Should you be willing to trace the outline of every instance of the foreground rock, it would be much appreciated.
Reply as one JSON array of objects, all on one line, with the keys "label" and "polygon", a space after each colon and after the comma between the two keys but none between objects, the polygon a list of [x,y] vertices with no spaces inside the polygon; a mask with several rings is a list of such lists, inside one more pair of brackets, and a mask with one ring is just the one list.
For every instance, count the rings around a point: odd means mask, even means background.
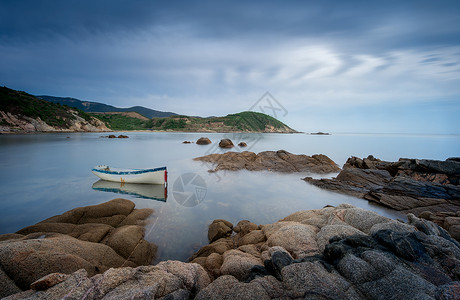
[{"label": "foreground rock", "polygon": [[[52,274],[34,282],[35,290],[30,290],[13,295],[6,299],[149,299],[153,298],[168,299],[458,299],[460,284],[460,245],[441,228],[432,222],[408,215],[408,224],[392,220],[366,210],[343,204],[337,207],[327,207],[322,209],[297,212],[273,224],[258,225],[246,220],[241,221],[235,226],[224,220],[216,220],[211,224],[230,229],[235,234],[228,237],[228,232],[193,255],[190,263],[171,261],[162,262],[155,266],[127,267],[111,269],[89,278],[87,271],[82,269],[69,275]],[[211,225],[209,231],[216,231]]]},{"label": "foreground rock", "polygon": [[312,156],[292,154],[284,150],[267,151],[256,154],[248,151],[240,152],[228,152],[221,154],[211,154],[206,156],[195,158],[195,160],[209,162],[215,164],[216,168],[210,171],[229,170],[235,170],[246,169],[252,171],[259,171],[264,170],[282,172],[295,172],[330,173],[341,171],[340,169],[331,159],[324,155],[314,155]]},{"label": "foreground rock", "polygon": [[20,230],[15,234],[0,235],[0,276],[3,280],[0,296],[5,296],[17,291],[29,289],[31,284],[47,274],[56,273],[69,274],[83,268],[89,276],[104,272],[113,267],[129,266],[134,267],[151,264],[156,252],[156,246],[151,244],[144,240],[144,221],[153,211],[149,209],[134,209],[134,203],[124,199],[115,199],[108,202],[92,206],[77,208]]},{"label": "foreground rock", "polygon": [[341,205],[335,208],[329,207],[318,210],[300,211],[272,224],[258,226],[248,221],[242,221],[234,228],[239,232],[231,237],[220,239],[202,248],[191,257],[191,261],[202,265],[211,277],[216,279],[197,295],[196,299],[298,299],[457,299],[460,286],[460,245],[448,235],[444,230],[433,223],[410,215],[408,224],[380,216],[372,212],[346,205]]},{"label": "foreground rock", "polygon": [[454,158],[443,161],[408,159],[401,159],[397,162],[387,162],[370,157],[361,159],[355,157],[349,158],[338,176],[332,179],[313,179],[309,177],[303,179],[317,186],[334,191],[344,193],[371,201],[407,213],[412,213],[430,220],[445,228],[455,239],[460,240],[460,188],[459,184],[460,174],[460,161]]},{"label": "foreground rock", "polygon": [[199,265],[186,263],[175,261],[162,262],[155,266],[143,266],[135,268],[128,267],[120,268],[111,268],[104,273],[89,277],[87,272],[83,269],[77,271],[67,276],[65,280],[49,287],[41,291],[30,290],[13,295],[5,299],[118,299],[187,299],[192,298],[211,282],[209,277],[204,269]]}]

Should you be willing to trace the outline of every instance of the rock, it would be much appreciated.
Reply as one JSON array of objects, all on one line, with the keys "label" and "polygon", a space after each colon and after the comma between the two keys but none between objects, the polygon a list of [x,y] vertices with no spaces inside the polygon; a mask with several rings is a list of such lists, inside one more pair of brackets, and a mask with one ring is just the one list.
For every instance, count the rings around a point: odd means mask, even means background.
[{"label": "rock", "polygon": [[123,135],[119,135],[118,138],[129,138],[129,136]]},{"label": "rock", "polygon": [[75,299],[147,299],[173,299],[185,297],[187,299],[192,295],[196,294],[209,285],[210,280],[205,270],[200,266],[196,264],[191,264],[175,261],[162,262],[155,266],[144,266],[136,268],[120,268],[107,270],[104,274],[99,274],[89,279],[84,270],[80,270],[67,276],[63,281],[42,291],[30,291],[17,294],[9,297],[11,299],[21,298],[34,299],[62,299],[66,298]]},{"label": "rock", "polygon": [[193,261],[195,258],[200,257],[206,257],[213,253],[223,254],[227,251],[231,249],[233,249],[233,242],[229,239],[220,239],[210,244],[203,247],[189,258],[189,261]]},{"label": "rock", "polygon": [[341,169],[330,159],[324,155],[315,155],[311,156],[303,155],[296,155],[283,150],[279,150],[277,151],[265,151],[258,154],[246,151],[240,152],[228,152],[221,154],[212,154],[201,157],[195,158],[195,160],[205,161],[215,164],[216,168],[212,171],[225,170],[235,170],[246,169],[252,171],[258,171],[265,170],[281,172],[297,172],[328,173],[338,172]]},{"label": "rock", "polygon": [[253,230],[238,240],[238,245],[243,246],[241,245],[256,244],[261,243],[266,241],[266,239],[265,235],[262,230]]},{"label": "rock", "polygon": [[247,147],[247,144],[245,142],[241,142],[237,145],[240,147]]},{"label": "rock", "polygon": [[[300,258],[318,253],[318,246],[316,240],[316,228],[310,225],[305,225],[299,223],[295,224],[287,224],[279,228],[274,228],[264,227],[263,230],[267,238],[267,245],[270,247],[279,246],[285,249],[295,258]],[[272,231],[274,232],[267,232]]]},{"label": "rock", "polygon": [[237,225],[233,228],[234,231],[242,236],[243,236],[252,231],[255,230],[259,229],[258,225],[251,222],[247,220],[241,220],[243,221],[239,221]]},{"label": "rock", "polygon": [[[304,180],[319,187],[365,199],[407,213],[412,213],[433,221],[449,230],[448,224],[444,222],[445,218],[450,216],[460,210],[460,188],[459,184],[460,176],[460,162],[453,160],[440,161],[432,160],[401,159],[397,162],[385,162],[371,156],[363,159],[355,157],[349,158],[341,171],[335,179],[314,179],[307,176]],[[454,227],[452,227],[452,234],[459,239]]]},{"label": "rock", "polygon": [[[391,299],[458,299],[460,271],[460,246],[448,233],[433,222],[408,214],[408,224],[391,220],[347,204],[343,204],[336,207],[297,212],[277,222],[261,226],[258,230],[247,220],[238,223],[235,228],[243,239],[263,233],[267,240],[256,244],[242,245],[236,250],[232,237],[222,238],[204,247],[192,256],[194,263],[186,263],[175,261],[162,262],[155,266],[125,267],[111,268],[88,279],[88,271],[82,269],[67,275],[62,282],[45,284],[42,291],[29,290],[13,295],[6,299],[60,299],[64,298],[81,299],[142,299],[146,298],[171,299]],[[10,271],[5,269],[5,281],[1,281],[0,286],[14,292],[14,282],[8,282]],[[15,237],[0,243],[16,243],[14,250],[18,249],[25,238]],[[68,241],[61,241],[53,247],[56,251],[61,247],[69,247]],[[312,251],[304,247],[315,247],[317,239],[325,247]],[[33,239],[35,243],[42,241],[40,247],[49,242],[49,238]],[[16,259],[22,262],[32,254],[28,253]],[[456,226],[456,219],[446,219],[450,226]],[[231,224],[222,220],[216,221],[230,228]],[[0,249],[0,257],[12,255]],[[119,232],[133,225],[118,226]],[[455,218],[456,214],[450,214],[448,218]],[[107,245],[96,244],[110,249]]]},{"label": "rock", "polygon": [[320,262],[305,262],[293,264],[284,267],[281,271],[283,282],[286,287],[294,292],[294,297],[310,298],[317,297],[317,299],[343,299],[358,298],[359,296],[351,284],[338,274],[335,272],[329,272]]},{"label": "rock", "polygon": [[56,273],[52,273],[43,277],[32,283],[31,282],[30,289],[39,291],[41,290],[45,290],[59,283],[64,281],[68,278],[68,274]]},{"label": "rock", "polygon": [[186,144],[190,144],[193,142],[189,141],[184,141],[181,143]]},{"label": "rock", "polygon": [[215,279],[221,275],[220,270],[221,267],[223,262],[223,256],[220,254],[216,253],[212,253],[205,259],[205,263],[204,266],[206,270],[212,274]]},{"label": "rock", "polygon": [[224,148],[232,148],[234,146],[233,142],[229,139],[222,139],[219,143],[219,147]]},{"label": "rock", "polygon": [[228,275],[223,275],[214,281],[199,293],[195,299],[199,300],[210,299],[222,300],[227,299],[252,299],[256,300],[271,299],[281,299],[284,294],[283,288],[280,282],[270,276],[262,278],[258,278],[248,283],[239,282],[235,277]]},{"label": "rock", "polygon": [[134,225],[126,225],[112,230],[102,242],[115,250],[118,254],[132,262],[136,265],[149,265],[156,251],[156,247],[143,239],[144,235],[144,230],[142,227]]},{"label": "rock", "polygon": [[9,276],[4,272],[2,267],[0,265],[0,297],[2,298],[7,296],[13,294],[21,292],[21,290]]},{"label": "rock", "polygon": [[205,137],[203,137],[199,138],[196,142],[196,144],[200,145],[204,145],[211,144],[211,140],[209,138]]},{"label": "rock", "polygon": [[235,277],[240,280],[244,280],[248,277],[250,273],[252,268],[256,265],[263,266],[263,264],[261,260],[251,255],[238,250],[230,250],[225,252],[223,256],[223,263],[220,269],[221,274],[226,275],[231,275]]},{"label": "rock", "polygon": [[116,136],[114,135],[109,135],[108,138],[116,138]]},{"label": "rock", "polygon": [[208,238],[211,243],[221,238],[223,238],[227,237],[231,235],[233,226],[230,222],[223,220],[215,220],[209,225],[208,232]]},{"label": "rock", "polygon": [[60,276],[54,275],[49,277],[41,278],[51,273],[60,273],[69,274],[83,268],[91,276],[105,271],[112,267],[130,266],[134,267],[145,264],[150,264],[156,254],[156,246],[144,240],[144,231],[142,221],[153,212],[149,209],[135,210],[133,202],[123,199],[115,199],[101,204],[73,209],[60,215],[49,218],[36,224],[19,230],[17,234],[6,236],[0,243],[0,265],[13,283],[21,289],[26,289],[34,282],[40,279],[34,286],[50,285],[51,280],[55,280]]}]

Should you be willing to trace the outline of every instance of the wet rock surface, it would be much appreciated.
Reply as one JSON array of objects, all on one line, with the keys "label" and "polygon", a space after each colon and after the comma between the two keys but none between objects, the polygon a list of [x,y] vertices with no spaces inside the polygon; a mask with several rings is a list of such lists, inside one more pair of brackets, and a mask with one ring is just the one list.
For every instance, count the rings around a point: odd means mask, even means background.
[{"label": "wet rock surface", "polygon": [[209,138],[205,137],[203,137],[199,138],[196,142],[196,144],[200,145],[204,145],[211,144],[211,140]]},{"label": "wet rock surface", "polygon": [[[114,298],[205,299],[458,299],[460,284],[460,246],[448,233],[433,222],[409,214],[407,223],[391,220],[375,213],[346,204],[334,207],[297,212],[273,224],[257,225],[247,220],[241,221],[233,228],[233,235],[221,238],[203,247],[190,258],[191,263],[172,261],[162,262],[155,266],[113,268],[92,277],[83,269],[67,275],[56,274],[38,281],[43,283],[43,291],[30,290],[13,295],[6,299],[110,299]],[[248,243],[242,241],[249,235],[259,236]],[[211,224],[226,223],[221,219]]]},{"label": "wet rock surface", "polygon": [[124,199],[116,199],[97,205],[77,208],[20,230],[15,234],[0,235],[0,257],[1,275],[6,278],[6,282],[9,287],[2,288],[1,296],[5,296],[14,291],[29,289],[32,283],[33,288],[42,289],[43,284],[61,277],[56,276],[37,282],[42,277],[52,273],[62,273],[69,274],[83,268],[89,276],[104,272],[113,267],[149,265],[152,261],[156,252],[156,246],[144,240],[144,230],[145,220],[153,211],[149,209],[134,209],[134,203]]},{"label": "wet rock surface", "polygon": [[397,162],[385,162],[370,156],[363,159],[352,157],[348,159],[342,170],[335,179],[313,179],[309,177],[303,179],[308,182],[322,188],[358,197],[407,213],[412,213],[432,221],[444,228],[459,241],[460,235],[460,163],[457,158],[450,158],[445,161],[409,159],[401,159]]},{"label": "wet rock surface", "polygon": [[256,154],[253,152],[243,151],[245,152],[228,152],[221,154],[212,154],[201,157],[195,158],[195,160],[209,162],[215,164],[215,169],[210,171],[229,170],[237,170],[244,169],[252,171],[259,171],[264,170],[280,172],[306,172],[319,173],[323,174],[328,173],[339,172],[340,168],[331,159],[324,155],[314,155],[312,156],[292,154],[284,150],[266,151]]},{"label": "wet rock surface", "polygon": [[222,139],[219,143],[219,147],[224,148],[230,148],[234,147],[234,146],[233,142],[229,139]]}]

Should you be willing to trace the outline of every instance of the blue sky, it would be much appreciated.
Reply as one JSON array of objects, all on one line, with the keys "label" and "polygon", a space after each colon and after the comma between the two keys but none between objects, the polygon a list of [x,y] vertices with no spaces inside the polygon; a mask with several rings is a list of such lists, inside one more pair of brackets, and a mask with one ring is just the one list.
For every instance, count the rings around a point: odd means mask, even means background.
[{"label": "blue sky", "polygon": [[168,3],[152,1],[22,1],[0,0],[0,84],[38,95],[66,96],[124,107],[140,105],[160,110],[200,116],[221,115],[247,110],[268,90],[289,113],[279,119],[296,129],[304,131],[406,133],[460,133],[460,25],[460,1],[187,1]]}]

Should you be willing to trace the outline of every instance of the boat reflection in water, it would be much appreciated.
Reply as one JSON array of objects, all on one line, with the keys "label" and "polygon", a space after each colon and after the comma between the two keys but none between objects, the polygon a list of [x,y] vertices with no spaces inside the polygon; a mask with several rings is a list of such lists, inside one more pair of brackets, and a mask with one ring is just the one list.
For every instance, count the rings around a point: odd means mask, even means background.
[{"label": "boat reflection in water", "polygon": [[167,198],[167,186],[163,185],[144,184],[128,183],[113,182],[104,180],[99,180],[92,185],[92,189],[99,191],[109,192],[134,196],[140,198],[149,199],[166,202]]}]

